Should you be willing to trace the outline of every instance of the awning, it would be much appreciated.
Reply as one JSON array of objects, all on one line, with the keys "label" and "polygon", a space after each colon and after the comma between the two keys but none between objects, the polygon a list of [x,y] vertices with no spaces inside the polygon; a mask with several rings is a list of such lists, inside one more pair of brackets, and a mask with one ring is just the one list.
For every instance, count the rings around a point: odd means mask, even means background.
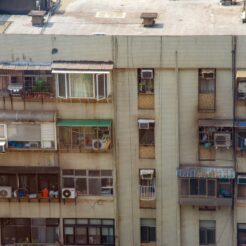
[{"label": "awning", "polygon": [[51,70],[51,64],[49,63],[40,63],[42,64],[34,63],[18,63],[15,62],[11,63],[0,63],[0,69],[5,70],[22,70],[20,71],[27,70],[38,70],[47,71]]},{"label": "awning", "polygon": [[56,119],[56,113],[51,111],[25,111],[7,110],[0,110],[0,122],[6,122],[4,121],[15,122],[54,122]]},{"label": "awning", "polygon": [[155,123],[155,120],[149,119],[140,119],[139,118],[138,123],[140,124],[144,123],[142,124],[149,123]]},{"label": "awning", "polygon": [[246,78],[246,70],[239,70],[238,72],[237,70],[236,77],[237,78]]},{"label": "awning", "polygon": [[44,174],[59,174],[60,171],[59,167],[41,166],[42,167],[32,166],[0,166],[0,174],[11,174],[15,173],[28,174],[37,174],[35,173]]},{"label": "awning", "polygon": [[153,175],[154,174],[154,170],[152,169],[141,169],[140,171],[140,175]]},{"label": "awning", "polygon": [[98,119],[62,119],[57,122],[57,126],[62,127],[111,127],[112,123],[112,120]]},{"label": "awning", "polygon": [[52,73],[109,73],[109,71],[113,69],[113,63],[111,62],[102,62],[82,61],[54,61],[52,64],[51,69],[52,67]]},{"label": "awning", "polygon": [[211,178],[230,179],[234,179],[235,177],[235,171],[233,168],[229,168],[211,167],[183,167],[178,169],[177,170],[177,175],[178,177],[187,178]]},{"label": "awning", "polygon": [[198,122],[198,126],[201,127],[233,127],[233,120],[229,120],[217,119],[202,119],[204,120],[199,120]]},{"label": "awning", "polygon": [[235,121],[235,126],[238,127],[246,127],[246,121],[244,120],[240,121]]}]

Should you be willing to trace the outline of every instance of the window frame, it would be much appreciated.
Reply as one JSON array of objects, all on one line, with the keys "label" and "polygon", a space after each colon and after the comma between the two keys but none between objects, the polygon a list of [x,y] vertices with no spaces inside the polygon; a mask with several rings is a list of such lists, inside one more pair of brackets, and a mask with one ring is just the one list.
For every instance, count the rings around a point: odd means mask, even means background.
[{"label": "window frame", "polygon": [[[154,95],[155,93],[155,69],[153,68],[139,68],[137,71],[138,90],[138,94],[149,95]],[[153,74],[153,78],[151,79],[143,79],[141,76],[141,74],[143,70],[151,70]],[[147,87],[147,85],[146,85],[148,81],[153,84],[152,85],[153,91],[150,90],[150,91],[145,90],[145,92],[141,91],[140,87],[143,82],[145,84],[143,86]]]},{"label": "window frame", "polygon": [[[71,74],[74,74],[72,73],[65,73],[59,72],[61,73],[56,73],[56,97],[66,99],[94,99],[98,101],[103,100],[109,97],[109,93],[108,88],[111,82],[110,79],[110,72],[98,72],[90,73],[92,72],[76,73],[77,74],[91,74],[92,76],[92,81],[91,81],[93,89],[93,96],[91,97],[75,97],[71,95]],[[59,93],[59,75],[63,75],[65,79],[64,81],[65,85],[65,96],[61,96]],[[101,98],[100,99],[99,92],[99,76],[100,76],[103,75],[104,77],[104,96]]]},{"label": "window frame", "polygon": [[[199,244],[200,246],[207,245],[215,245],[216,243],[216,220],[199,220]],[[204,228],[201,226],[202,222],[213,222],[214,226],[214,228],[210,229],[212,228]],[[208,233],[210,232],[214,233],[214,242],[210,242],[209,240],[209,236]],[[201,243],[201,233],[202,229],[204,233],[205,231],[205,242],[203,243]]]},{"label": "window frame", "polygon": [[[140,242],[143,243],[151,243],[156,242],[156,228],[157,230],[156,223],[156,219],[152,218],[141,218],[140,221]],[[142,225],[144,221],[148,221],[146,220],[151,220],[155,222],[155,226],[146,225]],[[142,235],[142,231],[143,229],[147,230],[146,236],[147,240],[143,240]],[[151,227],[154,231],[154,240],[153,240],[150,238],[151,232],[150,233]]]}]

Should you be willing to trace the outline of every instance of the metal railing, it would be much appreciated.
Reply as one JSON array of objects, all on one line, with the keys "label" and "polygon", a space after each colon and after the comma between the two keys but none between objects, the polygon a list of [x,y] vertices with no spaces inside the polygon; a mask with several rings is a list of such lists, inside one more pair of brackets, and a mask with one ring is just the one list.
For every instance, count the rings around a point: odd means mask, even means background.
[{"label": "metal railing", "polygon": [[156,196],[156,191],[155,193],[156,188],[155,185],[150,186],[146,186],[140,185],[140,200],[155,200]]}]

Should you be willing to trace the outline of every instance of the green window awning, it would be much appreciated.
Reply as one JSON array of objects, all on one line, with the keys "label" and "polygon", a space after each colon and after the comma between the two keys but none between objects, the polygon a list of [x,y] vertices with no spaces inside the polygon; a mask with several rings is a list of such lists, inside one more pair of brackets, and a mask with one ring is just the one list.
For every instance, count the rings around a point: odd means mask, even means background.
[{"label": "green window awning", "polygon": [[111,127],[112,123],[112,120],[107,120],[103,119],[97,120],[99,119],[61,119],[63,120],[58,120],[57,125],[57,126],[62,127]]}]

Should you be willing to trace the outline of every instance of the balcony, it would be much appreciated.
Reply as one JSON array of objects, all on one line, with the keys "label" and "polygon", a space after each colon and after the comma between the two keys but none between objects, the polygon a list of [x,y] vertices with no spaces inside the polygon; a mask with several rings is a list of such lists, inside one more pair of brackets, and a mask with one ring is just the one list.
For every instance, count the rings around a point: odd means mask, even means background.
[{"label": "balcony", "polygon": [[202,167],[182,167],[177,170],[177,175],[180,179],[179,182],[180,187],[179,190],[179,201],[181,205],[204,206],[232,206],[233,190],[233,181],[235,177],[235,171],[231,168],[224,168]]},{"label": "balcony", "polygon": [[29,70],[17,70],[19,71],[11,70],[1,70],[0,75],[0,96],[6,98],[11,97],[13,101],[13,99],[18,100],[18,98],[27,101],[41,101],[54,100],[55,96],[55,78],[53,74],[48,70],[41,70],[41,69],[49,69],[44,66],[37,66],[36,69],[40,69],[40,70],[31,70],[35,67],[28,68]]},{"label": "balcony", "polygon": [[112,120],[91,120],[83,119],[79,120],[73,119],[75,120],[61,120],[57,122],[58,130],[58,137],[59,151],[66,152],[98,152],[96,153],[110,152],[112,149],[112,143],[111,132]]},{"label": "balcony", "polygon": [[2,166],[0,169],[0,201],[2,202],[6,201],[13,202],[59,202],[59,196],[60,198],[59,189],[59,168],[55,167],[45,167],[7,166]]},{"label": "balcony", "polygon": [[155,185],[149,186],[140,185],[140,208],[156,208],[156,189]]}]

